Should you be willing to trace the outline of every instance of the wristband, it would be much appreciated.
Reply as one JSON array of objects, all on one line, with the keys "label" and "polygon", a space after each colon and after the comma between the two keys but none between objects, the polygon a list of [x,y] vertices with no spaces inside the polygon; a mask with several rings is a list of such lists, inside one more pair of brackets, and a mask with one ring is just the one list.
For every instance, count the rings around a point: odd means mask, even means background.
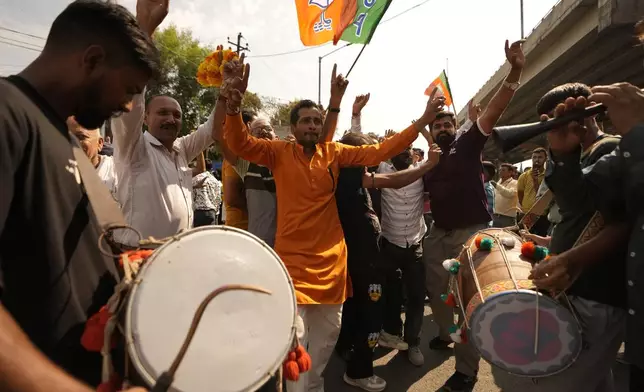
[{"label": "wristband", "polygon": [[340,113],[340,109],[338,108],[332,108],[331,106],[328,110],[329,112],[334,113]]}]

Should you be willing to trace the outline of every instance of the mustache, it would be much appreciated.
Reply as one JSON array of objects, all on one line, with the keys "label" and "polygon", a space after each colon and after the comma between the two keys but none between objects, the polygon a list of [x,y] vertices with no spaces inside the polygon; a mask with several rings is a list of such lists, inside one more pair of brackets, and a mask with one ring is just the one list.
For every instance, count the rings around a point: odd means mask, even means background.
[{"label": "mustache", "polygon": [[174,123],[164,123],[159,127],[162,129],[172,129],[176,130],[177,129],[177,125]]}]

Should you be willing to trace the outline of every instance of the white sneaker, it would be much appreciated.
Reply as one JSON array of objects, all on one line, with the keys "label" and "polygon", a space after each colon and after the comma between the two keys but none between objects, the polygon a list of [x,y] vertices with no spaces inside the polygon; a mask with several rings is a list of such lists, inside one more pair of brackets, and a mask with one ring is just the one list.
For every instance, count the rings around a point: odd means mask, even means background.
[{"label": "white sneaker", "polygon": [[382,347],[400,350],[404,351],[409,348],[407,343],[403,341],[401,337],[389,334],[383,331],[381,331],[379,338],[378,344]]},{"label": "white sneaker", "polygon": [[366,391],[373,392],[378,392],[383,391],[386,387],[386,381],[376,375],[374,375],[368,378],[358,379],[353,379],[347,376],[346,372],[343,377],[343,380],[348,384],[355,387],[360,388]]}]

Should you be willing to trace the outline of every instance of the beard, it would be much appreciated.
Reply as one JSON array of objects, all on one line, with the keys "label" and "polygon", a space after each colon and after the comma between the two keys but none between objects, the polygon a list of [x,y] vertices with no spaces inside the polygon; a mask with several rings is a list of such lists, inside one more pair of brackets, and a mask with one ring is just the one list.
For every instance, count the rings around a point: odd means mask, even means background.
[{"label": "beard", "polygon": [[110,110],[106,110],[99,105],[101,96],[101,90],[97,82],[88,86],[83,95],[82,103],[81,104],[74,114],[77,123],[85,129],[96,129],[101,127],[114,113]]},{"label": "beard", "polygon": [[445,151],[454,141],[455,139],[455,135],[449,132],[441,131],[437,136],[435,140],[439,147]]}]

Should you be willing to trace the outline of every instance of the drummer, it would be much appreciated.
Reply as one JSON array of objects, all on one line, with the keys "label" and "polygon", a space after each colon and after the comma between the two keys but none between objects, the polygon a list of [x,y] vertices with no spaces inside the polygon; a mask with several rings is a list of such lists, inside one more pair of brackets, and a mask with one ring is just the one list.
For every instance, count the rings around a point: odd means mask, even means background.
[{"label": "drummer", "polygon": [[[448,290],[449,273],[441,266],[444,260],[458,256],[464,243],[476,232],[487,227],[492,218],[486,208],[487,200],[483,185],[483,168],[481,157],[483,148],[493,128],[509,104],[518,86],[525,62],[520,40],[509,46],[506,40],[506,57],[511,67],[511,71],[480,117],[476,118],[476,107],[470,102],[470,111],[474,120],[457,132],[455,115],[447,112],[439,113],[436,120],[431,124],[431,136],[444,152],[436,168],[425,175],[425,188],[429,193],[434,222],[424,244],[424,261],[427,275],[426,284],[433,315],[439,327],[439,335],[430,342],[430,349],[435,350],[448,350],[452,343],[449,337],[449,329],[454,323],[454,311],[441,300],[440,296]],[[471,391],[476,383],[480,356],[471,344],[455,344],[456,371],[444,385],[444,389],[451,391]],[[457,176],[453,173],[462,173]]]},{"label": "drummer", "polygon": [[42,53],[20,73],[0,80],[0,206],[0,389],[4,391],[62,391],[91,392],[101,381],[101,354],[87,352],[81,345],[80,336],[87,318],[105,304],[112,293],[118,276],[113,260],[102,255],[98,248],[99,230],[94,212],[99,206],[89,206],[79,173],[65,119],[73,115],[80,125],[89,129],[97,128],[114,113],[127,110],[132,92],[142,91],[149,78],[160,69],[158,53],[151,39],[143,30],[156,27],[161,21],[149,18],[154,7],[167,12],[167,0],[164,7],[147,1],[137,3],[139,23],[127,9],[112,2],[85,0],[72,2],[53,22]]},{"label": "drummer", "polygon": [[[618,261],[625,259],[626,247],[621,247],[600,261],[586,267],[566,292],[581,325],[585,348],[572,366],[562,373],[540,380],[538,384],[540,391],[570,391],[582,384],[587,391],[607,391],[614,390],[612,372],[611,368],[623,340],[627,313],[625,264]],[[556,226],[550,241],[550,249],[553,254],[559,254],[573,247],[595,213],[595,206],[571,205],[561,190],[569,185],[559,176],[546,176],[546,182],[559,206],[562,219]],[[582,168],[591,166],[603,156],[612,152],[619,144],[620,138],[605,134],[600,129],[594,117],[589,117],[583,123],[575,124],[574,130],[567,124],[566,128],[582,135],[580,164]],[[580,83],[570,83],[556,87],[544,95],[537,105],[537,111],[542,116],[552,116],[555,108],[569,98],[588,97],[592,94],[589,87]],[[551,149],[555,158],[560,155],[560,146],[551,141]],[[601,210],[606,222],[614,215],[614,211]]]}]

